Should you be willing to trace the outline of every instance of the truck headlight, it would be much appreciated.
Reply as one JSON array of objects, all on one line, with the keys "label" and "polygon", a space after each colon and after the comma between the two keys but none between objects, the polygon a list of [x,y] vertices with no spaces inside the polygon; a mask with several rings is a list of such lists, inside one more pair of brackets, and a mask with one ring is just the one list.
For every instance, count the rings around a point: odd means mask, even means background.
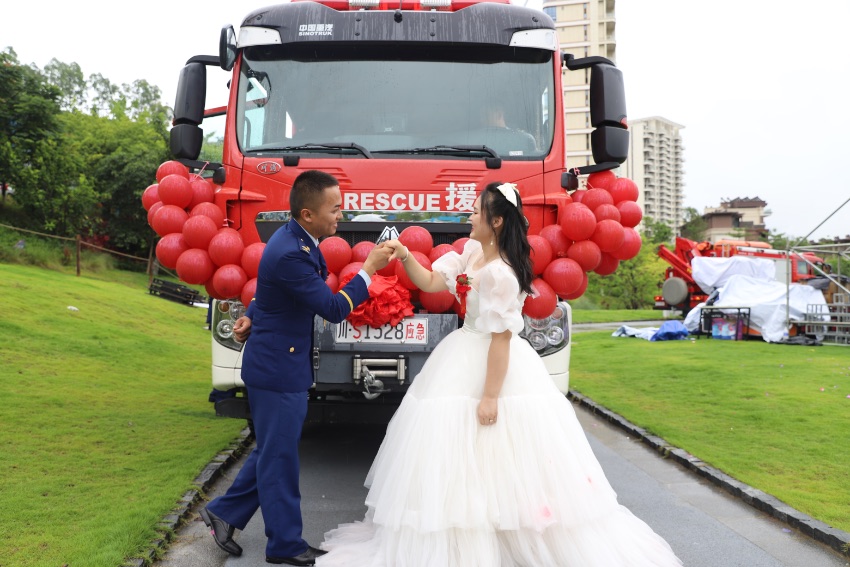
[{"label": "truck headlight", "polygon": [[524,315],[525,329],[520,335],[526,338],[534,349],[542,356],[561,350],[569,344],[570,334],[569,306],[563,302],[559,302],[551,315],[544,319],[534,319]]},{"label": "truck headlight", "polygon": [[235,321],[245,313],[245,308],[239,300],[230,300],[222,301],[214,300],[212,312],[212,324],[213,336],[216,342],[227,348],[238,351],[243,348],[243,343],[236,341],[233,335],[233,329]]}]

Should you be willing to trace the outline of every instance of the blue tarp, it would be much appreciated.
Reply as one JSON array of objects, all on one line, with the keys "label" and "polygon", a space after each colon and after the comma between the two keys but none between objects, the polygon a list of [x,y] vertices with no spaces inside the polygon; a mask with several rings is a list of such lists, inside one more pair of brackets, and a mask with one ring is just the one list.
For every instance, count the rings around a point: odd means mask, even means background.
[{"label": "blue tarp", "polygon": [[622,326],[612,333],[612,337],[635,337],[650,341],[681,340],[687,338],[688,334],[687,328],[679,320],[673,321],[666,321],[659,327],[634,328],[626,325]]},{"label": "blue tarp", "polygon": [[681,321],[675,320],[663,322],[659,330],[649,339],[652,341],[677,340],[681,340],[686,339],[689,333],[687,329]]}]

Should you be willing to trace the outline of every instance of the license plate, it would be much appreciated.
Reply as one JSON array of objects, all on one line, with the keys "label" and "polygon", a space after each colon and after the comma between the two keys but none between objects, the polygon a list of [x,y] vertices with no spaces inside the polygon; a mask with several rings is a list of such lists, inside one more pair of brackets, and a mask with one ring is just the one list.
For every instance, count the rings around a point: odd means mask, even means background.
[{"label": "license plate", "polygon": [[424,345],[428,343],[428,318],[406,318],[396,325],[387,324],[379,328],[374,328],[367,325],[355,326],[346,320],[336,326],[335,341],[339,343],[401,344]]}]

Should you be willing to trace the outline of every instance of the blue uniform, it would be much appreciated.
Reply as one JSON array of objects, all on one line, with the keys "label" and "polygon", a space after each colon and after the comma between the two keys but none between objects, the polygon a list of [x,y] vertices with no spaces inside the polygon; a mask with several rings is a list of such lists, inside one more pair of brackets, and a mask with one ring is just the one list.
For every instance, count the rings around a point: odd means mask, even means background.
[{"label": "blue uniform", "polygon": [[243,530],[259,506],[262,510],[268,542],[266,556],[293,557],[307,550],[307,543],[303,540],[300,504],[298,447],[307,407],[308,391],[313,382],[311,355],[314,316],[319,315],[331,322],[341,322],[355,307],[368,298],[367,283],[359,274],[335,295],[324,282],[327,275],[324,259],[312,239],[295,220],[275,231],[266,246],[260,261],[255,299],[246,311],[252,322],[250,337],[245,344],[241,376],[247,387],[257,445],[226,494],[210,503],[207,508],[234,527]]}]

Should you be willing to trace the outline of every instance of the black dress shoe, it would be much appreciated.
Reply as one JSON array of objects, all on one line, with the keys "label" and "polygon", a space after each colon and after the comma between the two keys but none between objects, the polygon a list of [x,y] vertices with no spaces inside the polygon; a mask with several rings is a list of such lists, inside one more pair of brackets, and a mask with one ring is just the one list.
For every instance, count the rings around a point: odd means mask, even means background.
[{"label": "black dress shoe", "polygon": [[215,542],[221,549],[230,554],[236,556],[241,556],[242,549],[232,538],[235,528],[220,518],[210,511],[205,508],[200,510],[200,515],[205,524],[210,528]]},{"label": "black dress shoe", "polygon": [[307,550],[301,554],[293,557],[279,557],[267,556],[266,559],[267,563],[278,564],[282,564],[307,567],[314,565],[316,558],[327,553],[326,551],[321,550],[308,546]]}]

